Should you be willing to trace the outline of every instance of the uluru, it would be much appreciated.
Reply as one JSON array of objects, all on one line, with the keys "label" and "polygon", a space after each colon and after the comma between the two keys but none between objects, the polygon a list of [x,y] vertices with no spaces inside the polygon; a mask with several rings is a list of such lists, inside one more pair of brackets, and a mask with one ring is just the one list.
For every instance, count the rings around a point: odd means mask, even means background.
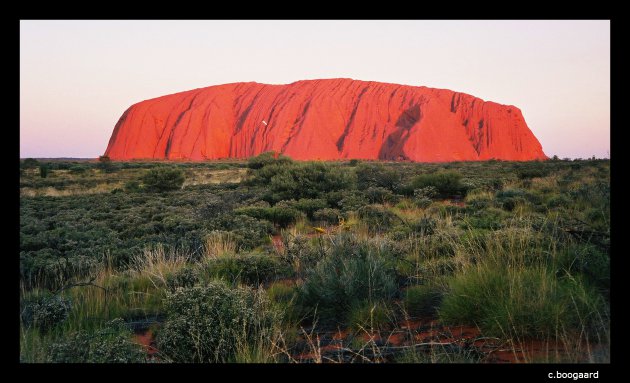
[{"label": "uluru", "polygon": [[522,161],[546,159],[540,143],[528,127],[520,110],[514,106],[500,104],[450,90],[339,78],[300,81],[285,85],[270,85],[253,82],[225,84],[196,89],[142,101],[128,108],[116,124],[105,153],[113,160],[154,159],[179,160],[203,160],[250,157],[268,151],[278,152],[298,160],[370,159],[379,160],[403,160],[425,162],[472,161],[493,159]]}]

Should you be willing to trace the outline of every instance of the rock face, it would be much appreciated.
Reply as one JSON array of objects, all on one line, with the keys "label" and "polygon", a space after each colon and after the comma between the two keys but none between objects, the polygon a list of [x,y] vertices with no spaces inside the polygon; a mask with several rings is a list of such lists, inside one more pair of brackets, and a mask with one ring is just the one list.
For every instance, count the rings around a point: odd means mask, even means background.
[{"label": "rock face", "polygon": [[547,159],[540,144],[528,127],[519,108],[485,101],[472,96],[447,90],[345,79],[299,81],[286,85],[269,85],[252,82],[220,85],[178,93],[140,102],[127,109],[116,124],[105,154],[114,160],[146,159],[195,160],[250,157],[267,151],[277,151],[299,160],[372,159],[435,162],[497,159],[506,160],[526,160]]}]

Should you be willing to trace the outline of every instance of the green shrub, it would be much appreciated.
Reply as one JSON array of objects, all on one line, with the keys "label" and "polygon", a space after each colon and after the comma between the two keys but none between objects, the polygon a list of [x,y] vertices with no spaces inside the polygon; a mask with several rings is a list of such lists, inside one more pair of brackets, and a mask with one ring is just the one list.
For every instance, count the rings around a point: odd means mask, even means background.
[{"label": "green shrub", "polygon": [[339,195],[334,195],[335,199],[334,200],[342,211],[346,212],[349,211],[356,211],[360,208],[369,204],[369,202],[365,196],[361,193],[357,192],[340,192]]},{"label": "green shrub", "polygon": [[167,318],[157,337],[157,345],[163,355],[174,362],[193,363],[213,363],[234,361],[239,351],[257,342],[267,344],[273,341],[273,336],[278,319],[276,314],[271,308],[267,299],[264,295],[245,288],[231,288],[221,283],[211,282],[205,287],[195,287],[188,289],[179,289],[174,293],[168,294],[165,302]]},{"label": "green shrub", "polygon": [[170,291],[174,291],[178,288],[188,288],[194,286],[201,281],[200,274],[198,270],[190,266],[186,266],[166,275],[166,283],[167,287]]},{"label": "green shrub", "polygon": [[251,169],[260,169],[266,166],[274,164],[275,165],[287,165],[293,162],[291,158],[283,155],[279,153],[271,151],[272,152],[266,152],[254,157],[250,157],[247,162],[247,167]]},{"label": "green shrub", "polygon": [[115,167],[108,156],[103,155],[99,157],[98,162],[96,166],[99,170],[100,169],[105,172],[111,172],[115,170]]},{"label": "green shrub", "polygon": [[39,166],[40,173],[40,177],[43,178],[47,178],[47,177],[49,173],[49,167],[45,164],[43,164]]},{"label": "green shrub", "polygon": [[466,200],[466,205],[473,213],[487,208],[493,205],[493,197],[486,194],[472,192],[467,195]]},{"label": "green shrub", "polygon": [[81,174],[85,173],[88,169],[86,166],[80,165],[72,165],[69,169],[70,173],[77,174]]},{"label": "green shrub", "polygon": [[381,205],[368,205],[362,207],[358,210],[358,214],[362,221],[367,224],[371,231],[385,231],[400,219],[393,213],[393,212]]},{"label": "green shrub", "polygon": [[397,191],[400,186],[401,180],[401,176],[399,172],[394,169],[388,168],[382,164],[374,164],[362,163],[356,167],[357,185],[360,190],[366,190],[371,187],[381,187],[393,191]]},{"label": "green shrub", "polygon": [[72,305],[70,300],[58,295],[43,294],[39,295],[33,295],[25,298],[22,303],[22,309],[21,316],[22,322],[27,328],[34,327],[45,333],[57,326],[68,318]]},{"label": "green shrub", "polygon": [[508,211],[512,211],[516,206],[518,204],[522,204],[526,202],[526,197],[528,193],[524,190],[520,189],[505,189],[507,190],[498,191],[495,196],[496,200],[500,203],[503,208]]},{"label": "green shrub", "polygon": [[391,190],[383,187],[377,186],[371,186],[363,192],[371,203],[377,203],[381,204],[386,203],[394,203],[398,200],[398,196],[394,195]]},{"label": "green shrub", "polygon": [[180,190],[185,180],[184,172],[181,169],[173,167],[157,167],[148,171],[142,178],[144,190],[152,192],[162,192]]},{"label": "green shrub", "polygon": [[340,211],[338,209],[324,208],[314,212],[313,217],[314,221],[323,222],[330,224],[338,224],[342,216]]},{"label": "green shrub", "polygon": [[506,217],[507,213],[499,209],[493,208],[488,208],[484,209],[478,210],[471,215],[466,218],[462,223],[464,229],[471,228],[481,229],[494,230],[500,229],[503,225],[503,221]]},{"label": "green shrub", "polygon": [[434,233],[437,223],[435,220],[429,217],[423,217],[411,222],[409,225],[411,232],[418,234],[422,236],[428,235],[432,235]]},{"label": "green shrub", "polygon": [[424,208],[430,206],[434,199],[438,194],[438,190],[433,186],[429,186],[413,190],[413,200],[415,205],[419,207]]},{"label": "green shrub", "polygon": [[254,218],[267,220],[278,225],[283,228],[296,221],[301,215],[299,211],[285,204],[280,204],[280,203],[273,207],[248,207],[240,208],[233,210],[237,214],[243,214]]},{"label": "green shrub", "polygon": [[39,161],[38,161],[35,159],[31,158],[27,158],[21,162],[21,168],[26,169],[33,169],[39,166]]},{"label": "green shrub", "polygon": [[257,285],[285,277],[290,272],[287,266],[282,264],[278,258],[271,255],[265,254],[254,253],[252,254],[239,254],[232,256],[220,257],[209,261],[205,266],[206,273],[211,277],[220,278],[230,282],[240,282],[245,284],[257,286]]},{"label": "green shrub", "polygon": [[305,213],[309,219],[313,219],[313,214],[317,211],[328,207],[328,202],[324,199],[301,199],[293,203],[293,207]]},{"label": "green shrub", "polygon": [[280,254],[280,258],[284,264],[291,268],[297,278],[302,278],[307,270],[311,270],[323,256],[322,251],[319,251],[311,242],[309,238],[302,234],[293,235],[285,231],[281,233],[283,249]]},{"label": "green shrub", "polygon": [[210,226],[211,230],[227,231],[231,232],[237,244],[239,249],[246,250],[253,249],[260,245],[269,241],[269,236],[274,230],[273,225],[267,221],[254,218],[247,215],[240,215],[224,214],[217,217]]},{"label": "green shrub", "polygon": [[269,187],[272,201],[307,198],[318,198],[327,192],[352,188],[355,183],[354,174],[350,173],[339,167],[319,162],[312,163],[302,163],[289,167],[284,168],[270,179]]},{"label": "green shrub", "polygon": [[127,181],[124,186],[124,190],[127,192],[132,192],[130,193],[137,192],[138,192],[142,190],[141,186],[139,181],[135,180],[130,180],[132,181]]},{"label": "green shrub", "polygon": [[[296,165],[292,163],[272,163],[255,170],[250,168],[249,172],[250,176],[247,181],[247,185],[259,186],[263,186],[268,187],[269,184],[272,178],[277,175],[284,172],[288,169]],[[272,199],[268,195],[267,200]]]},{"label": "green shrub", "polygon": [[461,182],[462,174],[452,171],[439,171],[439,172],[428,174],[422,174],[413,179],[411,184],[414,189],[422,189],[428,187],[434,187],[437,191],[438,195],[444,198],[455,196],[462,196],[466,194],[468,188]]},{"label": "green shrub", "polygon": [[545,169],[539,168],[522,168],[517,171],[517,174],[518,178],[523,180],[535,178],[540,177],[544,177],[548,175],[549,173],[550,172]]},{"label": "green shrub", "polygon": [[441,302],[442,294],[436,287],[429,285],[418,285],[416,286],[412,286],[406,289],[404,293],[404,307],[407,313],[411,316],[425,318],[434,316]]},{"label": "green shrub", "polygon": [[49,351],[49,361],[55,363],[138,363],[146,361],[146,355],[142,347],[136,344],[131,341],[131,331],[125,327],[123,319],[116,319],[106,324],[104,328],[98,330],[93,333],[89,333],[82,331],[71,335],[53,344]]}]

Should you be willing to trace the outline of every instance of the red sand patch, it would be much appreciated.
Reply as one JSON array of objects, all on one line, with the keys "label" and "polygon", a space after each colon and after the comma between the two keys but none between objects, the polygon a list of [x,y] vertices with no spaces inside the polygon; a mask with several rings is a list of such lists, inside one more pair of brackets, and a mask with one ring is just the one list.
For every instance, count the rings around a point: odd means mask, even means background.
[{"label": "red sand patch", "polygon": [[347,330],[338,330],[333,336],[332,340],[343,340],[347,338],[349,334],[349,331]]},{"label": "red sand patch", "polygon": [[[345,330],[338,330],[334,332],[325,332],[313,335],[313,339],[329,339],[321,342],[319,353],[310,351],[296,356],[297,361],[329,361],[336,358],[331,352],[337,351],[343,347],[357,348],[349,346],[359,340],[359,344],[378,343],[380,349],[386,352],[389,347],[400,347],[417,345],[423,343],[460,346],[463,350],[473,350],[480,354],[482,363],[551,363],[560,361],[564,359],[575,360],[567,357],[575,351],[568,349],[559,342],[555,342],[535,340],[525,340],[515,343],[493,337],[485,337],[478,328],[470,326],[445,326],[440,324],[435,320],[426,321],[418,320],[409,320],[398,324],[392,331],[356,332]],[[598,345],[591,345],[592,350]],[[583,355],[586,362],[587,355]]]},{"label": "red sand patch", "polygon": [[154,357],[158,350],[154,347],[155,345],[154,335],[151,329],[138,333],[134,334],[134,339],[136,343],[140,344],[144,348],[146,352],[149,357]]},{"label": "red sand patch", "polygon": [[394,346],[401,346],[405,341],[406,337],[406,333],[402,332],[400,332],[390,333],[386,340],[386,343],[391,345]]}]

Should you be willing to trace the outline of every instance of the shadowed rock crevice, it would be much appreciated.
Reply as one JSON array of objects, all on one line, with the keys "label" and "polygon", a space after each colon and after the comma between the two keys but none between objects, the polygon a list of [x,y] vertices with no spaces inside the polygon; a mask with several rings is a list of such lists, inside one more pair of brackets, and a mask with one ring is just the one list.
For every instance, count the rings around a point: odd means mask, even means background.
[{"label": "shadowed rock crevice", "polygon": [[419,105],[415,104],[404,111],[399,117],[395,125],[397,129],[388,135],[383,144],[379,153],[378,159],[385,160],[406,160],[408,159],[403,150],[405,143],[409,137],[409,132],[413,126],[420,122],[422,118],[422,113]]},{"label": "shadowed rock crevice", "polygon": [[345,127],[344,131],[338,140],[336,144],[338,151],[341,152],[344,146],[345,140],[351,128],[362,98],[368,89],[369,87],[367,86],[362,89],[357,98],[352,111],[349,119]]}]

